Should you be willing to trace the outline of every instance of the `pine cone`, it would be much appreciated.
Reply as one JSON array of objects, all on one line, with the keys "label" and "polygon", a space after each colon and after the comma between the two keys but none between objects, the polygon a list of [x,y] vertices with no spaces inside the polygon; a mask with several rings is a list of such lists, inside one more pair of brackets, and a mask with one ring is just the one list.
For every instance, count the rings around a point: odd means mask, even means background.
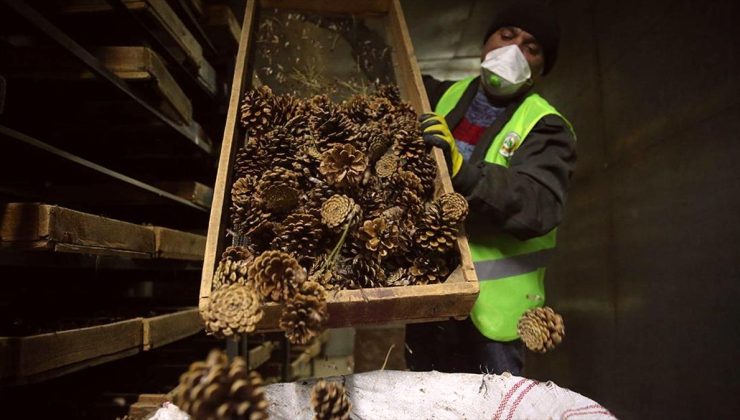
[{"label": "pine cone", "polygon": [[522,316],[518,322],[518,333],[525,344],[530,350],[540,353],[544,353],[552,349],[561,342],[564,335],[564,325],[562,316],[556,313],[549,307],[542,307],[528,310]]},{"label": "pine cone", "polygon": [[251,136],[258,136],[268,131],[272,128],[273,122],[279,112],[278,105],[272,92],[268,86],[264,85],[256,89],[252,89],[244,95],[240,108],[240,117],[242,126],[248,130]]},{"label": "pine cone", "polygon": [[233,246],[227,248],[222,255],[222,257],[214,273],[212,284],[212,291],[227,285],[234,284],[246,285],[247,281],[247,268],[249,264],[254,258],[252,254],[246,247],[237,246]]},{"label": "pine cone", "polygon": [[294,255],[301,258],[314,256],[323,251],[323,247],[324,231],[321,222],[313,215],[305,213],[292,213],[285,218],[276,232],[277,235],[272,244],[272,247]]},{"label": "pine cone", "polygon": [[370,101],[368,97],[364,95],[354,95],[343,103],[342,105],[346,114],[353,123],[358,124],[362,124],[367,123],[370,119],[368,112],[369,103]]},{"label": "pine cone", "polygon": [[312,390],[311,397],[312,406],[315,414],[314,420],[349,420],[352,405],[346,394],[344,385],[334,382],[328,382],[322,379],[317,382]]},{"label": "pine cone", "polygon": [[335,146],[348,144],[353,141],[354,127],[352,121],[336,109],[323,109],[314,114],[313,127],[316,135],[315,142],[317,149],[321,152],[325,152]]},{"label": "pine cone", "polygon": [[425,154],[413,160],[407,160],[403,168],[412,172],[418,176],[424,189],[422,198],[427,199],[431,198],[434,192],[436,176],[437,176],[437,166],[433,157],[429,154]]},{"label": "pine cone", "polygon": [[195,420],[216,419],[222,420],[234,419],[263,420],[268,418],[267,411],[268,404],[264,397],[261,376],[255,371],[249,372],[245,360],[237,356],[229,365],[227,357],[223,352],[213,349],[205,361],[199,361],[191,364],[187,372],[183,373],[180,378],[180,382],[173,397],[173,402],[182,410],[186,412]]},{"label": "pine cone", "polygon": [[296,259],[289,254],[279,251],[271,250],[263,253],[256,257],[248,269],[248,277],[253,283],[257,291],[264,299],[278,302],[287,300],[295,294],[301,284],[306,280],[307,274],[305,269],[301,267]]},{"label": "pine cone", "polygon": [[323,203],[321,207],[321,217],[324,224],[331,229],[334,229],[344,225],[354,217],[358,212],[358,207],[355,203],[354,200],[344,195],[337,194],[332,196]]},{"label": "pine cone", "polygon": [[408,269],[403,268],[399,268],[390,274],[386,279],[383,286],[390,287],[399,287],[408,286],[416,284],[415,278],[411,275],[409,273]]},{"label": "pine cone", "polygon": [[413,264],[409,269],[408,272],[413,278],[413,284],[432,284],[444,282],[449,273],[449,269],[444,259],[437,256],[420,256],[414,259]]},{"label": "pine cone", "polygon": [[298,175],[294,172],[280,167],[276,167],[263,174],[256,186],[257,197],[262,201],[267,209],[273,211],[287,211],[297,206],[299,197],[299,187]]},{"label": "pine cone", "polygon": [[385,85],[381,85],[376,88],[375,95],[389,99],[390,103],[396,106],[400,105],[402,102],[401,96],[398,87],[394,85],[387,84]]},{"label": "pine cone", "polygon": [[358,233],[358,239],[363,243],[366,250],[374,257],[379,260],[395,252],[400,250],[401,241],[400,234],[400,230],[397,221],[383,217],[378,217],[373,219],[367,220],[361,226]]},{"label": "pine cone", "polygon": [[230,210],[232,225],[238,235],[250,235],[254,232],[264,227],[272,214],[262,209],[259,201],[253,197],[247,197],[244,201],[232,201]]},{"label": "pine cone", "polygon": [[326,301],[326,293],[323,287],[319,283],[311,281],[307,281],[302,283],[297,294],[287,301],[284,306],[279,323],[281,330],[285,331],[287,337],[292,344],[306,344],[324,331],[326,321],[328,318],[328,307]]},{"label": "pine cone", "polygon": [[216,290],[211,294],[207,307],[202,314],[207,332],[221,338],[247,333],[254,331],[257,323],[261,320],[263,313],[261,306],[261,300],[253,287],[239,284],[232,284]]},{"label": "pine cone", "polygon": [[319,171],[324,176],[330,185],[338,187],[353,187],[359,184],[367,167],[367,160],[364,154],[349,144],[335,146],[323,153]]},{"label": "pine cone", "polygon": [[255,191],[256,185],[256,178],[253,176],[247,175],[237,179],[232,186],[231,193],[231,199],[232,203],[237,202],[245,201],[249,199]]},{"label": "pine cone", "polygon": [[419,133],[412,135],[409,131],[402,129],[393,132],[394,141],[393,150],[400,160],[401,159],[407,161],[414,161],[419,159],[427,153],[427,146]]},{"label": "pine cone", "polygon": [[454,192],[450,193],[446,193],[440,196],[436,201],[444,217],[452,224],[458,224],[464,221],[468,213],[468,204],[466,199],[461,194]]},{"label": "pine cone", "polygon": [[304,210],[304,211],[321,217],[321,209],[324,203],[332,196],[336,194],[336,191],[326,183],[321,182],[316,184],[305,194],[301,198],[301,206]]},{"label": "pine cone", "polygon": [[398,168],[399,164],[397,156],[393,154],[385,154],[376,162],[375,167],[375,171],[377,176],[381,178],[389,178],[393,176],[396,172]]},{"label": "pine cone", "polygon": [[456,239],[457,229],[449,224],[444,218],[438,206],[428,206],[418,223],[417,228],[414,234],[414,242],[423,249],[429,251],[443,253],[453,248]]},{"label": "pine cone", "polygon": [[268,156],[272,167],[280,167],[288,169],[292,169],[298,146],[297,140],[282,126],[278,126],[261,136],[258,141],[260,150]]},{"label": "pine cone", "polygon": [[261,149],[257,138],[249,138],[244,146],[239,149],[236,154],[234,167],[235,171],[235,177],[240,178],[249,175],[256,177],[258,177],[266,170],[270,159],[265,150]]},{"label": "pine cone", "polygon": [[376,260],[365,257],[361,255],[356,255],[352,261],[352,272],[357,281],[362,288],[368,288],[381,287],[386,282],[386,276],[381,265]]}]

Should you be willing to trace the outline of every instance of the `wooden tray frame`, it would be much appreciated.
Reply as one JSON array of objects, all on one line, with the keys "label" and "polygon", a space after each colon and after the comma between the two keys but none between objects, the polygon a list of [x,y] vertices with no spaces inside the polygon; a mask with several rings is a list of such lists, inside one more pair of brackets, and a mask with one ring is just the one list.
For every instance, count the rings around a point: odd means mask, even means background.
[{"label": "wooden tray frame", "polygon": [[[212,276],[221,254],[227,246],[225,231],[228,221],[229,188],[233,181],[232,169],[234,156],[244,132],[237,119],[241,97],[248,84],[249,67],[247,60],[250,55],[251,39],[258,8],[277,8],[313,12],[364,15],[380,15],[385,17],[393,50],[393,57],[396,80],[404,100],[410,102],[419,113],[431,111],[429,106],[399,0],[379,0],[356,2],[341,0],[247,0],[230,99],[211,211],[199,300],[199,309],[204,310],[210,298]],[[461,263],[443,284],[353,290],[345,290],[330,295],[328,301],[330,314],[329,327],[340,327],[382,323],[419,322],[467,316],[477,296],[479,288],[468,244],[463,233],[457,239],[457,247],[461,256]],[[449,192],[453,190],[442,152],[435,148],[433,152],[438,168],[436,191]],[[282,304],[268,303],[265,307],[265,315],[257,328],[262,331],[276,330]]]}]

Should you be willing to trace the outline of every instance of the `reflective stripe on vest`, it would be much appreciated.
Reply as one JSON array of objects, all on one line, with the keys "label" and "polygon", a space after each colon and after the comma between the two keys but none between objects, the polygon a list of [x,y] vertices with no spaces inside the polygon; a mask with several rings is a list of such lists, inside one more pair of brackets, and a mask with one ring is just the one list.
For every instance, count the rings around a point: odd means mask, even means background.
[{"label": "reflective stripe on vest", "polygon": [[[510,235],[502,233],[490,238],[469,241],[472,257],[480,283],[480,293],[471,312],[471,319],[482,334],[496,341],[510,341],[518,338],[517,325],[519,319],[526,310],[544,305],[544,268],[556,242],[556,229],[542,236],[522,241]],[[510,119],[495,136],[486,153],[485,162],[508,167],[510,158],[526,139],[530,131],[541,118],[547,115],[560,115],[550,104],[538,95],[530,94],[519,106]],[[443,94],[434,111],[445,116],[454,109],[468,87],[478,77],[472,77],[455,83]]]}]

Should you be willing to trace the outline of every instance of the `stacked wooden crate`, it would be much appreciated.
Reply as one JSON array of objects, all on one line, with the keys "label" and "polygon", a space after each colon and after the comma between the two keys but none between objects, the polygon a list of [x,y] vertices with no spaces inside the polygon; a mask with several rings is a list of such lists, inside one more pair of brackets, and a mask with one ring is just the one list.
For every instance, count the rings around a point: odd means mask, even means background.
[{"label": "stacked wooden crate", "polygon": [[[0,385],[37,382],[160,347],[196,333],[203,328],[197,310],[193,306],[205,244],[207,219],[211,204],[216,145],[211,139],[220,139],[232,66],[224,67],[234,56],[240,24],[226,5],[189,1],[146,0],[35,2],[8,0],[0,2],[0,138],[3,144],[0,162],[0,318],[5,320],[0,331]],[[66,323],[67,310],[75,319]]]}]

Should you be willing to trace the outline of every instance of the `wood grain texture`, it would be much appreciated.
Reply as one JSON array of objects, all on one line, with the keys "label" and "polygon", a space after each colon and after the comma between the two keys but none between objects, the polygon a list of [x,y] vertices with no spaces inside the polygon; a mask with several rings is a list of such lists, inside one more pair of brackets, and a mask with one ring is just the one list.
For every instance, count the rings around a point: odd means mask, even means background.
[{"label": "wood grain texture", "polygon": [[0,217],[0,248],[35,249],[63,252],[74,252],[98,254],[117,255],[142,258],[149,258],[154,254],[155,244],[154,233],[147,227],[50,205],[30,203],[12,203],[6,204]]},{"label": "wood grain texture", "polygon": [[212,275],[225,239],[223,235],[227,219],[228,204],[226,200],[228,189],[230,189],[231,181],[232,158],[237,148],[237,140],[241,134],[238,123],[237,118],[241,94],[244,89],[247,76],[247,59],[250,47],[250,36],[252,32],[255,17],[256,5],[256,0],[247,1],[234,72],[227,116],[213,195],[213,201],[211,209],[200,292],[199,307],[203,310],[210,295]]},{"label": "wood grain texture", "polygon": [[[44,373],[67,371],[71,365],[78,369],[95,363],[97,359],[103,358],[107,360],[115,359],[119,356],[138,352],[142,343],[142,318],[135,318],[129,320],[103,325],[24,337],[0,337],[0,354],[12,362],[9,369],[0,370],[1,378],[13,382],[26,380]],[[2,364],[6,366],[7,359],[3,359]]]},{"label": "wood grain texture", "polygon": [[143,329],[143,336],[142,340],[143,350],[147,351],[173,342],[197,333],[203,329],[203,323],[197,308],[189,308],[172,313],[149,318],[142,319]]},{"label": "wood grain texture", "polygon": [[208,5],[205,10],[205,23],[209,30],[211,37],[214,42],[222,47],[231,46],[238,46],[241,32],[241,27],[238,21],[234,15],[230,7],[226,5]]},{"label": "wood grain texture", "polygon": [[[101,62],[107,68],[124,80],[151,80],[164,103],[159,106],[168,116],[173,116],[173,110],[177,117],[176,120],[188,125],[192,122],[193,114],[192,104],[188,98],[167,69],[162,59],[151,49],[144,47],[107,47],[94,50],[94,54]],[[88,72],[90,78],[95,76]]]},{"label": "wood grain texture", "polygon": [[202,261],[204,256],[206,237],[202,235],[161,227],[150,227],[155,235],[155,254],[157,258],[185,260]]},{"label": "wood grain texture", "polygon": [[259,4],[261,8],[277,8],[290,10],[325,13],[337,13],[358,15],[375,14],[384,14],[388,11],[390,0],[369,0],[357,1],[335,0],[260,0]]},{"label": "wood grain texture", "polygon": [[261,344],[254,348],[249,350],[248,355],[248,365],[250,370],[256,369],[261,366],[270,359],[272,353],[278,346],[272,341],[268,341]]}]

